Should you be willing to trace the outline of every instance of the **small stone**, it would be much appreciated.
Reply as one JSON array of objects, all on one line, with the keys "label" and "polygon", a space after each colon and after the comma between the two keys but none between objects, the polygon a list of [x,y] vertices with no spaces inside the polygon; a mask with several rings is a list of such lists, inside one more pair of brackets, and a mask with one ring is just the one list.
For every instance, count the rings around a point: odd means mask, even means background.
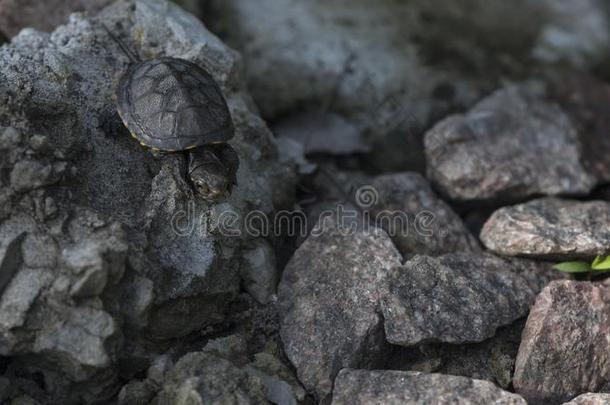
[{"label": "small stone", "polygon": [[24,232],[11,235],[9,230],[9,234],[0,234],[4,237],[0,241],[0,294],[11,280],[13,276],[20,266],[22,262],[22,243],[26,235]]},{"label": "small stone", "polygon": [[99,295],[103,291],[106,286],[108,277],[108,272],[98,245],[94,243],[89,243],[82,245],[77,245],[64,251],[62,255],[65,263],[73,272],[77,279],[72,285],[70,291],[70,295],[76,298]]},{"label": "small stone", "polygon": [[275,258],[275,253],[269,243],[262,239],[258,239],[253,242],[253,246],[244,250],[242,264],[240,267],[240,274],[246,289],[259,303],[264,304],[270,301],[275,292],[279,277],[278,271]]},{"label": "small stone", "polygon": [[306,392],[300,384],[289,368],[274,356],[268,353],[259,353],[254,356],[255,360],[246,366],[246,370],[262,380],[265,386],[266,397],[272,403],[286,405],[296,405],[305,400]]},{"label": "small stone", "polygon": [[282,162],[290,163],[295,165],[299,174],[305,175],[314,173],[317,167],[316,165],[309,162],[305,157],[303,145],[297,141],[289,138],[277,138],[275,142],[278,149],[278,159]]},{"label": "small stone", "polygon": [[26,266],[33,268],[54,268],[57,262],[58,250],[57,244],[53,237],[49,235],[40,233],[29,233],[24,240],[22,248],[23,256],[23,261]]},{"label": "small stone", "polygon": [[503,405],[526,405],[526,401],[518,395],[500,389],[490,382],[462,377],[438,374],[427,374],[415,372],[384,370],[365,370],[343,369],[336,378],[334,387],[332,405],[366,405],[407,404],[461,404],[484,405],[492,404]]},{"label": "small stone", "polygon": [[600,393],[587,393],[578,396],[571,401],[563,404],[565,405],[606,405],[610,404],[610,394]]},{"label": "small stone", "polygon": [[389,269],[400,264],[401,258],[386,233],[374,228],[367,231],[361,230],[346,232],[335,224],[329,224],[325,228],[315,231],[297,250],[285,269],[278,290],[281,320],[281,337],[287,357],[295,367],[300,381],[321,400],[330,395],[334,378],[341,368],[373,365],[384,350],[382,319],[378,310],[378,286]]},{"label": "small stone", "polygon": [[154,403],[163,404],[181,405],[222,403],[227,404],[247,403],[258,404],[266,404],[265,386],[259,378],[250,374],[224,357],[215,355],[211,353],[194,352],[184,355],[167,374],[162,390],[156,398]]},{"label": "small stone", "polygon": [[118,405],[145,405],[149,404],[156,394],[159,388],[155,383],[149,380],[144,380],[142,381],[134,381],[124,385],[118,395]]},{"label": "small stone", "polygon": [[174,364],[172,360],[170,355],[166,354],[155,357],[147,371],[147,378],[155,383],[160,386],[162,385],[166,375],[168,371],[172,368]]},{"label": "small stone", "polygon": [[49,164],[46,165],[40,162],[32,160],[23,160],[17,162],[10,174],[10,179],[11,185],[17,192],[23,192],[35,189],[47,185],[52,184],[58,180],[58,173],[54,172],[54,166]]},{"label": "small stone", "polygon": [[513,382],[516,391],[532,404],[559,403],[569,400],[583,393],[596,392],[610,381],[610,352],[607,347],[610,336],[610,287],[599,284],[566,280],[552,282],[540,293],[528,317],[517,357]]},{"label": "small stone", "polygon": [[405,172],[375,177],[371,183],[371,190],[376,201],[372,202],[369,210],[372,222],[387,232],[400,252],[404,255],[417,253],[421,254],[436,255],[458,251],[465,252],[477,252],[481,251],[479,244],[466,227],[459,216],[443,201],[436,196],[425,179],[419,173]]},{"label": "small stone", "polygon": [[44,213],[45,217],[50,218],[52,217],[56,214],[58,210],[57,205],[52,197],[46,197],[44,201]]},{"label": "small stone", "polygon": [[21,134],[16,128],[12,127],[6,127],[0,134],[0,150],[5,150],[13,148],[21,142],[22,138]]},{"label": "small stone", "polygon": [[122,313],[130,325],[138,328],[143,327],[147,324],[149,312],[154,302],[154,285],[152,281],[147,278],[132,274],[126,276],[118,286],[119,294],[119,299]]},{"label": "small stone", "polygon": [[211,340],[206,344],[202,350],[204,352],[212,352],[214,353],[230,359],[235,362],[247,362],[248,354],[248,349],[246,339],[242,336],[238,334]]},{"label": "small stone", "polygon": [[30,137],[29,142],[30,147],[34,150],[39,152],[44,151],[49,147],[49,144],[46,136],[39,134],[35,134]]},{"label": "small stone", "polygon": [[481,232],[481,240],[487,248],[502,255],[531,257],[553,260],[586,259],[606,253],[610,250],[610,203],[602,201],[594,201],[586,202],[554,198],[544,198],[517,205],[498,209],[486,222]]},{"label": "small stone", "polygon": [[498,328],[509,324],[526,315],[537,294],[545,280],[537,263],[524,261],[508,261],[490,255],[448,254],[437,258],[417,255],[400,267],[392,268],[386,280],[386,292],[381,294],[381,309],[384,319],[386,338],[390,343],[405,346],[412,346],[422,343],[435,342],[456,343],[479,342],[492,337]]},{"label": "small stone", "polygon": [[47,286],[52,281],[52,272],[38,269],[22,269],[14,276],[6,288],[0,299],[0,330],[7,331],[14,328],[23,326],[28,312],[34,301],[37,298],[43,287]]},{"label": "small stone", "polygon": [[44,321],[44,327],[36,333],[36,337],[32,347],[32,353],[43,353],[55,359],[61,368],[72,381],[82,381],[92,377],[96,371],[108,369],[112,361],[111,354],[115,349],[111,343],[116,341],[119,331],[117,322],[105,311],[90,307],[71,307],[61,304],[54,304],[53,308],[54,314]]},{"label": "small stone", "polygon": [[449,116],[443,120],[425,134],[425,147],[428,164],[428,177],[444,193],[452,199],[459,201],[495,202],[514,201],[535,195],[588,194],[595,185],[596,180],[581,163],[583,159],[577,131],[570,119],[562,110],[521,88],[509,87],[497,91],[480,102],[466,114]]}]

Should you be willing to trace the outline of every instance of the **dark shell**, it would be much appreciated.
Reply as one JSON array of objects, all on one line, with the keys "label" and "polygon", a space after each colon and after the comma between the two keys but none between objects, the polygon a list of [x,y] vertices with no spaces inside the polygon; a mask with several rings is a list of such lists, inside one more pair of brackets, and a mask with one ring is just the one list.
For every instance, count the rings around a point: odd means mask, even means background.
[{"label": "dark shell", "polygon": [[120,80],[117,91],[117,107],[122,120],[132,134],[142,145],[164,151],[177,151],[193,148],[201,145],[226,141],[233,137],[234,132],[230,113],[220,88],[209,73],[193,63],[180,59],[164,57],[132,64]]}]

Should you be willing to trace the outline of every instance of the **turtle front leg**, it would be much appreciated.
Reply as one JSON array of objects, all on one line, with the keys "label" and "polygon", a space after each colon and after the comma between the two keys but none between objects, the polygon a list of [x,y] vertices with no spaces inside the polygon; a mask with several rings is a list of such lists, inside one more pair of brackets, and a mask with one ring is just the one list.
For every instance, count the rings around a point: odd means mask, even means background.
[{"label": "turtle front leg", "polygon": [[217,201],[230,195],[233,186],[236,185],[236,176],[239,165],[239,157],[233,148],[226,143],[220,143],[218,144],[211,144],[202,146],[189,151],[188,164],[188,176],[195,190],[200,195],[205,199],[209,201]]}]

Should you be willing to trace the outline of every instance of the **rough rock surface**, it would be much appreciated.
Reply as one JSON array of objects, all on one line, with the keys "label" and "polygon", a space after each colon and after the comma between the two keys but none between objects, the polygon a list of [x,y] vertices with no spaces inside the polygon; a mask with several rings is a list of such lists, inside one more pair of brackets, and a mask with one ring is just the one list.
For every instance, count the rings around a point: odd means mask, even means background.
[{"label": "rough rock surface", "polygon": [[372,365],[381,353],[384,344],[382,319],[378,311],[378,286],[385,273],[392,267],[400,264],[400,255],[385,232],[376,229],[347,231],[333,224],[322,226],[301,245],[285,269],[278,290],[281,320],[281,336],[286,354],[296,369],[300,380],[308,390],[313,391],[320,400],[330,395],[335,375],[344,367],[364,367]]},{"label": "rough rock surface", "polygon": [[[231,236],[222,232],[223,213],[232,212],[238,219],[254,208],[269,214],[290,190],[290,169],[276,163],[276,151],[267,128],[258,116],[244,88],[239,55],[214,37],[197,19],[164,0],[118,1],[93,19],[77,14],[51,34],[26,29],[0,50],[0,172],[0,270],[0,353],[18,375],[29,375],[42,380],[39,402],[69,404],[107,400],[118,392],[118,373],[129,376],[147,368],[151,358],[166,347],[167,341],[223,321],[228,302],[238,293],[241,246],[248,235]],[[241,157],[238,186],[229,200],[213,207],[195,197],[183,176],[184,157],[180,154],[155,158],[136,144],[119,121],[111,95],[117,79],[129,62],[102,27],[104,23],[144,58],[161,54],[192,60],[210,71],[226,95],[237,133],[232,143]]]},{"label": "rough rock surface", "polygon": [[516,405],[526,405],[525,400],[518,395],[504,391],[489,382],[462,377],[438,374],[426,374],[415,372],[343,369],[336,378],[332,405],[365,405],[442,404],[460,404],[485,405],[489,404]]},{"label": "rough rock surface", "polygon": [[567,402],[563,405],[606,405],[610,404],[610,394],[587,393],[579,396],[569,402]]},{"label": "rough rock surface", "polygon": [[181,358],[168,373],[162,390],[155,399],[153,403],[160,405],[170,404],[179,405],[184,405],[196,403],[200,404],[245,403],[266,403],[264,382],[259,378],[251,375],[228,359],[221,356],[208,353],[198,352],[200,353],[190,353]]},{"label": "rough rock surface", "polygon": [[30,0],[2,0],[0,3],[0,29],[5,36],[10,37],[15,35],[23,28],[30,27],[45,31],[50,31],[60,24],[67,22],[69,15],[74,12],[87,11],[94,13],[110,3],[110,0],[48,0],[44,1]]},{"label": "rough rock surface", "polygon": [[479,244],[466,227],[459,216],[443,201],[436,196],[425,179],[419,173],[405,172],[375,177],[370,184],[370,191],[376,200],[369,210],[372,222],[386,231],[390,236],[401,253],[405,255],[414,253],[432,255],[455,252],[476,252],[481,250]]},{"label": "rough rock surface", "polygon": [[428,176],[443,193],[456,201],[517,201],[533,195],[587,194],[597,182],[582,163],[582,149],[576,129],[569,117],[556,106],[548,103],[531,91],[520,87],[508,87],[497,91],[480,102],[465,114],[454,115],[443,119],[425,134],[425,147],[428,166]]},{"label": "rough rock surface", "polygon": [[559,403],[570,400],[580,394],[597,391],[610,381],[610,352],[608,346],[610,339],[610,288],[604,285],[587,282],[567,281],[556,281],[548,285],[538,297],[527,320],[517,358],[513,383],[516,391],[533,404]]},{"label": "rough rock surface", "polygon": [[537,294],[553,275],[549,268],[538,263],[519,260],[508,261],[490,255],[448,254],[436,258],[427,256],[416,255],[400,267],[393,268],[385,280],[384,290],[381,294],[381,308],[384,319],[386,338],[390,343],[407,346],[431,342],[462,343],[482,341],[493,336],[497,328],[509,324],[526,315]]},{"label": "rough rock surface", "polygon": [[610,203],[602,201],[593,201],[585,202],[554,198],[544,198],[517,205],[498,209],[486,222],[479,237],[487,248],[500,254],[512,256],[525,256],[552,259],[588,258],[608,252],[610,248]]},{"label": "rough rock surface", "polygon": [[210,341],[200,352],[192,352],[183,356],[173,365],[163,367],[158,370],[149,369],[148,378],[137,385],[140,386],[157,386],[158,395],[152,403],[158,405],[166,404],[171,405],[198,403],[205,404],[243,403],[264,404],[272,403],[277,404],[295,405],[303,403],[306,399],[305,391],[296,379],[289,368],[273,355],[266,352],[258,353],[250,360],[246,340],[238,334]]}]

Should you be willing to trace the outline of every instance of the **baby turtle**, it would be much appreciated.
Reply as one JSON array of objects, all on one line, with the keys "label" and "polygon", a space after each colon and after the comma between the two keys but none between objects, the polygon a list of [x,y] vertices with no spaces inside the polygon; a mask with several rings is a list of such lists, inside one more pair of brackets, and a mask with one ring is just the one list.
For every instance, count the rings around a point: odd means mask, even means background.
[{"label": "baby turtle", "polygon": [[127,70],[120,79],[116,92],[117,110],[124,124],[133,136],[142,146],[152,149],[153,153],[170,153],[182,152],[187,154],[187,176],[197,193],[207,200],[214,201],[230,195],[232,187],[236,184],[236,175],[239,165],[239,158],[234,149],[226,142],[234,136],[234,129],[228,106],[219,86],[210,74],[197,65],[187,60],[169,57],[161,57],[142,61],[133,53],[114,35],[106,28],[109,34],[131,61]]}]

